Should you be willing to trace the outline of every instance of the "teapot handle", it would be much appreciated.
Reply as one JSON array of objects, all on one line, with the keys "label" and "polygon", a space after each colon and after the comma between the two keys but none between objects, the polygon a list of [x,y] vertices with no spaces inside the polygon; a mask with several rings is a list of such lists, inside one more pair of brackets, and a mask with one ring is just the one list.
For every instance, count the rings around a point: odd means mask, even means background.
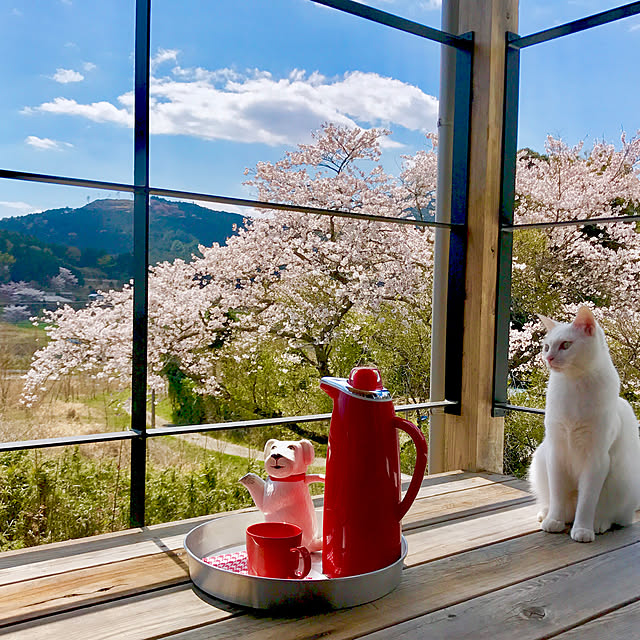
[{"label": "teapot handle", "polygon": [[427,459],[428,446],[425,437],[419,428],[411,422],[397,416],[393,416],[393,426],[407,433],[412,439],[416,448],[416,462],[411,481],[403,499],[399,504],[398,521],[402,519],[414,501],[421,486],[427,464]]}]

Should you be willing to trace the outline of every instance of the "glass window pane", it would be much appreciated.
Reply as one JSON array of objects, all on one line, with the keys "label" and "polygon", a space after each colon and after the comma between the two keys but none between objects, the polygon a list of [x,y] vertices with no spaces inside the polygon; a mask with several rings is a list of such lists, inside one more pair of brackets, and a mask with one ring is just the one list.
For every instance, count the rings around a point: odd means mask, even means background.
[{"label": "glass window pane", "polygon": [[28,199],[50,203],[51,208],[41,212],[0,219],[0,299],[2,310],[0,325],[3,358],[0,367],[2,386],[2,440],[26,440],[128,429],[130,421],[131,315],[130,288],[122,288],[132,278],[132,200],[122,194],[31,183],[26,183],[34,192]]},{"label": "glass window pane", "polygon": [[[4,89],[0,95],[0,152],[3,168],[39,173],[129,183],[132,179],[132,138],[133,36],[134,0],[119,0],[105,3],[50,2],[5,4],[0,22],[0,54],[5,62],[1,73]],[[28,202],[24,197],[12,202]]]},{"label": "glass window pane", "polygon": [[382,158],[386,171],[397,176],[404,154],[413,154],[428,145],[424,133],[436,130],[440,45],[309,2],[283,0],[267,3],[253,1],[217,3],[210,20],[202,20],[201,4],[191,1],[182,4],[177,16],[172,3],[160,0],[153,4],[152,31],[151,185],[236,197],[255,197],[256,191],[246,185],[245,169],[253,170],[259,162],[275,162],[299,145],[311,143],[311,134],[327,122],[342,126],[385,127],[393,132],[383,141]]},{"label": "glass window pane", "polygon": [[[640,211],[640,184],[638,178],[640,147],[636,94],[640,76],[634,60],[640,32],[640,20],[637,16],[521,50],[520,103],[515,223],[551,222],[600,217],[637,215]],[[511,314],[509,400],[514,405],[544,408],[548,375],[541,353],[541,341],[545,331],[535,314],[542,314],[560,321],[572,321],[580,305],[590,305],[606,334],[611,356],[621,376],[621,393],[636,406],[638,368],[635,356],[640,328],[637,318],[639,277],[636,256],[640,244],[636,224],[589,225],[515,231]],[[525,474],[534,449],[543,437],[542,417],[513,411],[507,418],[505,434],[505,473]],[[521,3],[520,33],[526,35],[620,5],[612,2],[570,3]]]},{"label": "glass window pane", "polygon": [[[433,216],[436,158],[432,142],[424,135],[436,129],[440,47],[433,43],[306,2],[217,2],[215,20],[203,21],[198,3],[186,2],[177,16],[170,3],[157,0],[152,18],[151,184],[156,187],[412,218]],[[385,381],[399,402],[428,399],[428,380],[432,233],[418,228],[236,207],[225,204],[155,198],[151,198],[151,251],[153,264],[150,279],[150,381],[175,423],[211,422],[328,411],[332,405],[317,383],[322,375],[347,375],[353,366],[367,362],[380,365]],[[294,437],[326,433],[326,425],[301,424],[289,429],[260,429],[258,447],[270,434]],[[229,234],[232,213],[248,219]],[[370,133],[373,127],[389,128],[389,135]],[[216,238],[212,227],[225,221]]]}]

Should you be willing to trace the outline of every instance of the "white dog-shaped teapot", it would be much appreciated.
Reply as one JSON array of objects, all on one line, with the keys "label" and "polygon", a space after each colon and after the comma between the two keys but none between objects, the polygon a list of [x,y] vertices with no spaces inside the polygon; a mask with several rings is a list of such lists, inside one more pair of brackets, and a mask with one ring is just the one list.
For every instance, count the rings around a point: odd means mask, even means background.
[{"label": "white dog-shaped teapot", "polygon": [[322,537],[309,491],[307,485],[317,482],[324,482],[324,475],[306,474],[306,470],[316,456],[312,444],[309,440],[291,441],[283,441],[271,439],[266,442],[264,453],[265,466],[269,477],[266,481],[253,473],[247,474],[238,481],[247,488],[256,505],[263,513],[267,522],[280,521],[298,525],[303,531],[302,544],[311,551],[319,551],[322,547]]}]

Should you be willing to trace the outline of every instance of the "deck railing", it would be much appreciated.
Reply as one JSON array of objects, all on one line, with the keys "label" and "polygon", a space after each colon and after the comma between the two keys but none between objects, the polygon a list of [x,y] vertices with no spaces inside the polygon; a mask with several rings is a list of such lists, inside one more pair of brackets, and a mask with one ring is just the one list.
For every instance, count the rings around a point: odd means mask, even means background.
[{"label": "deck railing", "polygon": [[511,405],[508,400],[508,377],[509,329],[511,305],[511,288],[513,233],[519,230],[550,227],[591,225],[605,225],[631,223],[639,221],[640,216],[612,217],[524,224],[514,224],[515,182],[519,104],[520,70],[521,50],[640,14],[640,1],[631,3],[526,36],[508,33],[506,44],[504,124],[501,203],[500,210],[500,228],[498,264],[498,285],[496,309],[496,332],[494,386],[494,415],[504,415],[508,411],[522,411],[532,413],[545,413],[539,409]]},{"label": "deck railing", "polygon": [[[149,230],[149,200],[152,195],[253,208],[293,211],[308,214],[370,220],[382,224],[406,224],[446,228],[450,234],[447,334],[461,336],[463,331],[467,225],[467,195],[473,34],[450,34],[350,0],[310,0],[346,13],[453,48],[456,53],[456,90],[454,128],[451,223],[419,221],[234,198],[220,195],[182,191],[151,186],[149,179],[150,0],[136,0],[135,51],[134,175],[132,183],[118,183],[0,169],[0,178],[129,193],[134,196],[134,305],[133,312],[131,429],[125,431],[14,442],[0,443],[0,452],[123,440],[131,440],[130,517],[132,527],[145,524],[145,491],[147,440],[154,437],[197,432],[209,432],[328,420],[331,414],[326,414],[147,429],[147,381]],[[508,350],[513,232],[531,225],[514,225],[514,215],[520,51],[525,48],[640,13],[640,2],[634,2],[617,8],[525,37],[510,33],[505,44],[507,55],[505,82],[502,197],[499,214],[500,218],[493,413],[499,416],[510,410],[541,412],[537,409],[513,406],[507,400]],[[441,408],[449,412],[460,412],[462,365],[462,339],[447,341],[445,400],[395,407],[399,411]],[[590,220],[589,224],[612,224],[632,221],[636,218]],[[586,222],[577,220],[568,224],[580,225]]]},{"label": "deck railing", "polygon": [[[150,20],[151,0],[136,0],[135,26],[134,155],[134,183],[119,183],[0,169],[0,178],[129,193],[134,197],[133,337],[132,342],[131,429],[115,432],[0,443],[0,452],[123,440],[131,440],[130,519],[132,526],[143,526],[145,522],[145,490],[147,443],[148,438],[186,433],[223,431],[239,428],[253,428],[328,420],[331,414],[324,414],[147,429],[148,272],[149,268],[149,200],[151,195],[262,209],[283,210],[313,215],[323,215],[371,221],[382,224],[409,224],[413,226],[442,227],[453,231],[457,240],[452,243],[453,280],[450,290],[454,292],[451,309],[461,309],[464,271],[460,261],[464,259],[466,200],[458,197],[456,214],[452,223],[421,221],[362,214],[355,212],[298,206],[162,188],[151,186],[149,179],[149,157]],[[468,130],[468,106],[470,86],[471,41],[469,37],[449,34],[350,0],[311,0],[321,4],[406,33],[453,47],[460,52],[461,95],[467,98],[460,100],[461,111],[458,117],[457,153],[454,160],[458,167],[455,193],[465,194]],[[452,375],[447,388],[455,397],[459,379],[461,352],[454,345],[450,350],[449,362]],[[454,409],[458,403],[454,399],[399,406],[397,411],[430,410],[435,408]],[[462,313],[454,313],[452,322],[459,322]]]}]

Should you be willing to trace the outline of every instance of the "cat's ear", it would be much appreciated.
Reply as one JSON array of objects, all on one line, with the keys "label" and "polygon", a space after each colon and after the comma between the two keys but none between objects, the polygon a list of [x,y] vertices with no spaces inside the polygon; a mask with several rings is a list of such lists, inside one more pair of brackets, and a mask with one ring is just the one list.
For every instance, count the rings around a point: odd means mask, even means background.
[{"label": "cat's ear", "polygon": [[555,327],[559,324],[555,321],[541,314],[537,314],[538,317],[545,327],[548,333],[550,331]]},{"label": "cat's ear", "polygon": [[594,316],[590,309],[585,306],[581,306],[578,311],[576,317],[572,323],[574,327],[584,332],[586,335],[593,336],[596,330],[596,321]]}]

